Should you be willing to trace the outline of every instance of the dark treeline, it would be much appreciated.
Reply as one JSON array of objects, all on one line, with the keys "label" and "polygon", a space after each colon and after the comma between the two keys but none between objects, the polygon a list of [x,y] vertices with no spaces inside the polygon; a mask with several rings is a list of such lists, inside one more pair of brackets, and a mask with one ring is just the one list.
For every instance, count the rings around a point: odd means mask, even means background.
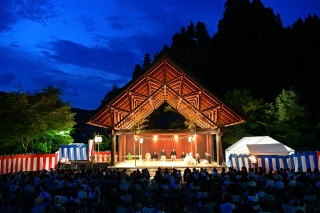
[{"label": "dark treeline", "polygon": [[[271,8],[267,8],[258,0],[226,0],[224,15],[219,22],[217,33],[211,37],[207,31],[206,24],[200,21],[196,23],[192,22],[186,27],[182,27],[180,31],[173,35],[170,46],[164,45],[163,49],[154,55],[154,61],[164,54],[168,55],[195,77],[208,89],[222,97],[226,98],[227,94],[233,91],[248,91],[255,99],[264,101],[257,101],[261,112],[255,112],[253,119],[249,116],[244,133],[233,136],[231,143],[246,135],[269,135],[288,145],[303,145],[307,142],[310,148],[318,149],[320,122],[320,21],[316,15],[310,15],[303,20],[299,19],[290,26],[284,27],[279,14],[275,14]],[[279,118],[277,123],[273,118],[262,119],[259,115],[262,111],[270,111],[269,103],[273,104],[286,95],[279,96],[284,90],[295,92],[299,98],[300,104],[306,111],[297,116],[290,121],[284,121]],[[146,53],[142,65],[137,64],[134,69],[132,77],[135,78],[151,67],[152,62],[150,54]],[[116,86],[106,95],[104,103],[113,98],[113,93],[122,90]],[[264,112],[263,116],[271,115]]]},{"label": "dark treeline", "polygon": [[280,15],[275,15],[272,9],[264,7],[260,0],[253,0],[251,4],[249,0],[228,0],[225,4],[225,11],[223,17],[219,22],[217,32],[213,37],[209,36],[205,23],[199,21],[195,26],[192,21],[188,27],[183,27],[180,32],[173,35],[170,47],[165,46],[159,53],[155,55],[155,59],[164,52],[170,56],[195,76],[209,86],[212,91],[223,94],[236,88],[249,90],[255,97],[263,98],[268,101],[272,101],[282,90],[292,88],[300,95],[304,103],[308,104],[314,115],[319,114],[320,88],[320,21],[318,17],[309,15],[305,20],[299,19],[291,26],[283,28]]}]

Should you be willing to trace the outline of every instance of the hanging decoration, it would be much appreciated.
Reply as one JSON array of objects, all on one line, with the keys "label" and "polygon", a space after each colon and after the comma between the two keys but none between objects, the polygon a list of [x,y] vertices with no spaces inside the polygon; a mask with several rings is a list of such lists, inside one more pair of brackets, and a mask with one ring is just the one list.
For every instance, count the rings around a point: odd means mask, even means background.
[{"label": "hanging decoration", "polygon": [[190,135],[181,136],[175,135],[172,137],[158,137],[157,135],[151,136],[153,137],[147,136],[135,135],[135,141],[137,141],[141,142],[141,140],[144,141],[162,142],[171,142],[183,140],[191,140],[193,141],[196,136],[195,135],[189,136]]}]

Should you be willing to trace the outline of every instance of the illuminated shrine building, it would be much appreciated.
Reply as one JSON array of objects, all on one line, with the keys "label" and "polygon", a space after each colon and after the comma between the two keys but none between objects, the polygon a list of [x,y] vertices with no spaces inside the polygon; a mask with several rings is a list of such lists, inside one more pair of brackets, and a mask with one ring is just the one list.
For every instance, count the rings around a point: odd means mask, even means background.
[{"label": "illuminated shrine building", "polygon": [[[105,105],[101,105],[87,123],[88,124],[112,130],[111,155],[111,165],[115,165],[116,161],[115,152],[119,152],[118,160],[122,161],[127,153],[135,153],[136,146],[135,141],[137,141],[135,137],[140,138],[143,144],[142,157],[147,153],[159,152],[163,149],[170,153],[171,149],[175,149],[179,157],[182,152],[189,153],[189,152],[198,153],[204,157],[204,153],[207,152],[212,156],[214,156],[218,165],[222,165],[222,142],[221,137],[223,128],[245,122],[244,117],[229,105],[203,85],[167,56],[164,56],[152,64],[151,68],[138,77],[133,79],[124,86],[118,96]],[[166,129],[158,130],[149,130],[137,128],[138,124],[152,113],[156,109],[160,107],[163,103],[167,103],[193,124],[197,128],[181,130],[170,130]],[[116,139],[118,142],[118,150],[116,150]]]}]

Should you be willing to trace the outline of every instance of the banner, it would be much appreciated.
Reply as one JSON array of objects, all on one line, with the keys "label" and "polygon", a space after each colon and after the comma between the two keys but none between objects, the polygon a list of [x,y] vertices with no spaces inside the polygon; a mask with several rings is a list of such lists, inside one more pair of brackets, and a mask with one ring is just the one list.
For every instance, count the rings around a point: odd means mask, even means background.
[{"label": "banner", "polygon": [[[111,160],[111,151],[102,151],[98,152],[96,151],[95,150],[94,155],[95,162],[99,163],[103,163],[110,162]],[[118,162],[118,152],[116,152],[116,162]]]},{"label": "banner", "polygon": [[90,139],[89,141],[88,139],[88,160],[91,161],[93,154],[94,156],[94,150],[95,152],[94,147],[94,140]]},{"label": "banner", "polygon": [[229,159],[230,165],[226,165],[239,170],[244,166],[247,168],[254,167],[256,168],[259,167],[266,169],[267,172],[272,171],[276,171],[282,168],[287,169],[285,168],[295,169],[297,172],[299,167],[305,173],[309,167],[312,171],[320,168],[320,152],[309,152],[297,153],[299,152],[293,154],[284,156],[270,155],[259,155],[255,156],[256,160],[256,163],[252,163],[248,155],[244,155],[230,154]]},{"label": "banner", "polygon": [[74,144],[66,145],[61,145],[59,151],[59,161],[63,158],[67,159],[70,161],[83,160],[87,161],[89,159],[88,156],[88,146],[87,144],[77,143],[72,143]]},{"label": "banner", "polygon": [[0,156],[0,174],[7,174],[12,172],[13,173],[21,171],[31,171],[50,170],[51,168],[56,169],[57,169],[58,165],[58,155],[56,154],[20,154],[16,155],[12,155]]}]

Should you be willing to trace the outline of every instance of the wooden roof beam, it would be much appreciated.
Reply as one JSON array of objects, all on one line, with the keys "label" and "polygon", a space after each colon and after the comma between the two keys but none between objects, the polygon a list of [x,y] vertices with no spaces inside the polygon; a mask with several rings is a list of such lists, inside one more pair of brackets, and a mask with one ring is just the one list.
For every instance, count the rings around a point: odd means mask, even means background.
[{"label": "wooden roof beam", "polygon": [[150,97],[148,99],[151,106],[152,110],[156,110],[155,109],[154,105]]},{"label": "wooden roof beam", "polygon": [[130,111],[119,108],[114,107],[110,107],[111,110],[125,112],[126,113],[130,113]]},{"label": "wooden roof beam", "polygon": [[201,90],[196,90],[191,93],[186,94],[181,97],[187,97],[195,95],[196,95],[200,94],[198,93],[202,91]]},{"label": "wooden roof beam", "polygon": [[205,113],[211,111],[218,110],[216,109],[221,108],[221,105],[217,105],[217,106],[207,108],[203,110],[200,111],[203,113]]}]

